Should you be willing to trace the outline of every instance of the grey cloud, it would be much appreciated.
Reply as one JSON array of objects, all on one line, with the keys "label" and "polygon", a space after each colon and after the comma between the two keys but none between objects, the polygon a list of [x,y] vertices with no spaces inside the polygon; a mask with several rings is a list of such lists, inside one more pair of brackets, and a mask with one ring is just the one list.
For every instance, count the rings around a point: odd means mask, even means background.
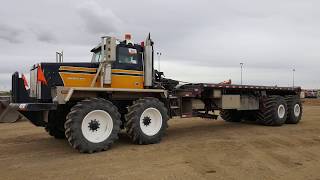
[{"label": "grey cloud", "polygon": [[[164,64],[168,62],[174,62],[176,66],[171,66],[165,71],[166,75],[177,71],[183,65],[189,65],[198,74],[193,78],[201,80],[204,75],[201,70],[205,67],[210,68],[210,77],[218,76],[222,79],[228,75],[215,72],[215,68],[222,68],[226,72],[239,68],[239,62],[244,62],[246,70],[253,70],[250,78],[254,79],[257,72],[271,69],[275,76],[281,77],[283,73],[289,73],[293,67],[297,69],[297,84],[310,87],[315,87],[320,85],[318,81],[314,84],[314,78],[318,71],[320,55],[319,51],[320,43],[320,24],[318,20],[320,16],[319,6],[320,1],[316,0],[303,1],[299,0],[262,0],[258,1],[248,0],[228,0],[224,1],[200,0],[166,0],[158,1],[143,0],[136,2],[92,0],[72,0],[68,1],[58,0],[50,2],[39,0],[28,2],[13,0],[5,2],[5,6],[0,7],[0,24],[15,24],[23,27],[32,24],[36,25],[37,29],[24,28],[22,32],[18,27],[11,27],[13,31],[0,25],[0,60],[2,64],[4,60],[13,65],[0,66],[0,72],[7,72],[16,69],[28,69],[30,65],[39,61],[47,61],[54,58],[54,52],[58,49],[64,49],[66,61],[90,61],[90,55],[89,50],[100,41],[99,36],[107,34],[113,34],[120,38],[124,32],[131,32],[136,43],[143,40],[150,31],[155,44],[155,50],[162,52],[161,60]],[[274,77],[261,77],[261,83],[273,82]],[[191,78],[184,73],[175,73],[175,77],[184,76]],[[14,44],[18,42],[20,37],[24,43]],[[21,8],[16,6],[17,3],[22,4]]]},{"label": "grey cloud", "polygon": [[0,39],[11,43],[19,43],[22,41],[19,39],[19,35],[24,31],[20,29],[16,27],[15,27],[5,24],[0,24]]},{"label": "grey cloud", "polygon": [[112,10],[108,8],[103,8],[99,5],[94,2],[95,1],[92,1],[83,3],[80,6],[79,5],[77,11],[80,16],[82,19],[85,25],[86,30],[90,33],[94,35],[98,35],[105,34],[115,33],[120,30],[120,28],[122,21],[118,16],[116,16]]},{"label": "grey cloud", "polygon": [[41,42],[51,43],[55,43],[59,41],[58,40],[56,36],[56,35],[51,32],[50,31],[37,29],[38,30],[33,29],[35,30],[32,30],[37,40]]}]

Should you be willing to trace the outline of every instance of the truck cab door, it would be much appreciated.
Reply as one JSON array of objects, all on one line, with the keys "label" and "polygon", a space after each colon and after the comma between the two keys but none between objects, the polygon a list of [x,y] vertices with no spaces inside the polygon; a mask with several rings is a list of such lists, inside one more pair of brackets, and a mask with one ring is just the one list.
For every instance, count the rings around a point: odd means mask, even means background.
[{"label": "truck cab door", "polygon": [[131,46],[126,45],[122,44],[119,44],[116,49],[116,52],[117,56],[116,60],[112,65],[112,77],[111,75],[112,80],[111,87],[114,88],[120,88],[139,89],[143,89],[144,87],[144,77],[143,64],[142,57],[143,51],[141,47],[137,45]]}]

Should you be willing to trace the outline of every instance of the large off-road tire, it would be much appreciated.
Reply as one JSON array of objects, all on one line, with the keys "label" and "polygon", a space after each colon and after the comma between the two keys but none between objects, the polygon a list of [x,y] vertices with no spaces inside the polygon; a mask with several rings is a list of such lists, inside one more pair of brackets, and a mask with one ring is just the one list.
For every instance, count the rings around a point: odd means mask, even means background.
[{"label": "large off-road tire", "polygon": [[303,110],[301,101],[299,97],[300,96],[286,96],[285,99],[287,103],[288,109],[288,113],[286,121],[287,124],[296,124],[300,122],[302,116]]},{"label": "large off-road tire", "polygon": [[258,110],[257,122],[259,123],[268,126],[280,126],[284,124],[287,118],[287,104],[285,100],[282,96],[270,96],[264,99],[263,98],[259,111]]},{"label": "large off-road tire", "polygon": [[63,121],[65,118],[64,119],[60,116],[54,111],[49,111],[48,118],[48,123],[45,128],[49,135],[55,137],[57,139],[64,139],[65,137],[65,130],[63,125],[62,127],[55,123],[58,123],[54,121],[59,120]]},{"label": "large off-road tire", "polygon": [[247,121],[251,121],[255,122],[257,119],[258,112],[255,110],[245,110],[247,111],[242,111],[243,114],[242,115],[244,120]]},{"label": "large off-road tire", "polygon": [[226,121],[229,122],[241,122],[243,117],[242,116],[242,112],[237,110],[221,110],[220,113],[221,118]]},{"label": "large off-road tire", "polygon": [[67,120],[65,124],[65,134],[69,142],[73,148],[78,150],[84,153],[90,153],[97,152],[109,149],[114,142],[118,139],[118,133],[120,132],[121,116],[116,107],[109,101],[102,99],[95,98],[81,101],[71,108],[70,112],[67,116]]},{"label": "large off-road tire", "polygon": [[70,110],[66,107],[68,106],[58,106],[57,110],[53,110],[48,112],[48,122],[45,128],[45,129],[48,133],[50,135],[56,138],[57,139],[65,139],[65,131],[64,124],[66,121],[66,117],[69,111]]},{"label": "large off-road tire", "polygon": [[134,102],[134,104],[128,108],[128,113],[126,116],[126,126],[127,133],[134,143],[139,144],[150,144],[159,143],[164,135],[166,130],[168,126],[167,122],[169,119],[168,115],[168,111],[162,102],[155,98],[143,98],[145,99],[140,99]]}]

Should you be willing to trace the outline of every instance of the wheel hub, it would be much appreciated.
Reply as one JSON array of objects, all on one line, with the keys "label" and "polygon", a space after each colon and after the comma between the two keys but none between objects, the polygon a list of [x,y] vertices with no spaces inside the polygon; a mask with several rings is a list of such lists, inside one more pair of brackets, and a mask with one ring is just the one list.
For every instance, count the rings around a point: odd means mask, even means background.
[{"label": "wheel hub", "polygon": [[297,118],[298,117],[300,116],[300,111],[301,111],[299,103],[298,105],[297,103],[294,107],[294,114]]},{"label": "wheel hub", "polygon": [[90,112],[83,118],[81,128],[82,133],[86,140],[87,140],[92,143],[99,143],[104,141],[109,137],[113,130],[113,120],[109,113],[107,111],[101,110],[94,110]]},{"label": "wheel hub", "polygon": [[90,131],[94,132],[99,130],[98,129],[100,128],[100,123],[95,119],[93,120],[92,120],[89,122],[89,126],[88,126],[90,130]]},{"label": "wheel hub", "polygon": [[278,111],[278,117],[280,118],[284,118],[286,111],[285,107],[282,103],[280,106],[279,104]]},{"label": "wheel hub", "polygon": [[140,127],[143,133],[148,136],[153,136],[157,134],[161,129],[162,125],[162,116],[159,110],[155,108],[151,107],[146,109],[145,109],[143,113],[141,114],[140,119]]},{"label": "wheel hub", "polygon": [[149,116],[145,116],[143,119],[143,122],[144,126],[149,126],[151,122],[151,118]]}]

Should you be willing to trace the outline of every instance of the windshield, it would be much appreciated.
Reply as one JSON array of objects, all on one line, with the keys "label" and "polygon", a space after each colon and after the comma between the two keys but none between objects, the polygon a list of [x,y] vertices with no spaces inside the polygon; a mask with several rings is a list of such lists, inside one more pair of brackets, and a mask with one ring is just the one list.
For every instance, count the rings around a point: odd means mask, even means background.
[{"label": "windshield", "polygon": [[138,54],[136,49],[123,47],[119,47],[118,50],[118,59],[119,63],[128,64],[137,64],[138,62],[139,55]]},{"label": "windshield", "polygon": [[97,51],[93,53],[92,62],[100,62],[101,58],[101,51]]},{"label": "windshield", "polygon": [[[123,64],[138,64],[138,62],[141,57],[141,56],[136,49],[132,48],[122,47],[118,47],[117,50],[117,59],[118,63]],[[93,52],[92,60],[90,61],[95,62],[100,62],[102,57],[101,50],[97,50]]]}]

